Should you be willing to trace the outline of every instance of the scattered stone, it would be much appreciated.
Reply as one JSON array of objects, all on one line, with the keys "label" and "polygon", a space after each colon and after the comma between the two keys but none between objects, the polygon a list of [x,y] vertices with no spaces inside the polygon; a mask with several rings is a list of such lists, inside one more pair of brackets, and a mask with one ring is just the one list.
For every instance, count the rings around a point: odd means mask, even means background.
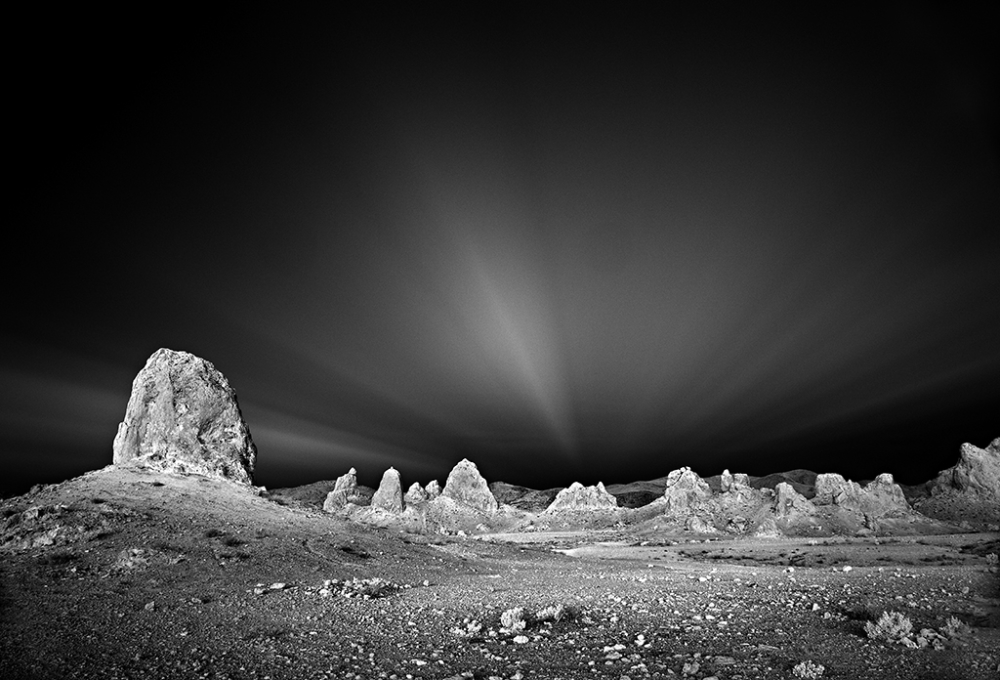
[{"label": "scattered stone", "polygon": [[141,465],[172,473],[195,473],[251,485],[257,454],[249,429],[242,417],[234,391],[224,376],[210,362],[185,352],[160,349],[152,355],[135,378],[125,415],[113,443],[113,461],[116,466]]}]

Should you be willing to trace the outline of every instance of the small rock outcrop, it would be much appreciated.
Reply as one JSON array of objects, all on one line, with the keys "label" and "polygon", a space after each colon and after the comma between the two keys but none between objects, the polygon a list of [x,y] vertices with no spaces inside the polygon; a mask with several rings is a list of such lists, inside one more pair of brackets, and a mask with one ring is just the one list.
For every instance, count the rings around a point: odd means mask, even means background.
[{"label": "small rock outcrop", "polygon": [[344,507],[349,503],[356,503],[358,499],[358,489],[356,469],[352,467],[346,474],[341,476],[336,480],[334,489],[328,493],[323,505],[324,511],[331,512]]},{"label": "small rock outcrop", "polygon": [[475,464],[463,458],[450,472],[441,495],[478,510],[491,513],[498,511],[498,504],[496,499],[490,491],[486,481],[479,472]]},{"label": "small rock outcrop", "polygon": [[547,512],[594,510],[611,510],[619,508],[616,497],[609,493],[601,482],[594,486],[585,486],[578,482],[574,482],[571,486],[560,491],[548,507]]},{"label": "small rock outcrop", "polygon": [[425,488],[425,491],[428,499],[432,499],[436,498],[441,495],[442,490],[439,482],[435,479],[428,483]]},{"label": "small rock outcrop", "polygon": [[983,501],[1000,501],[1000,437],[992,441],[985,450],[965,442],[961,448],[959,460],[956,465],[941,472],[931,485],[931,496],[942,494],[961,494]]},{"label": "small rock outcrop", "polygon": [[397,514],[403,512],[403,495],[400,474],[395,468],[390,467],[383,475],[379,486],[372,498],[371,507],[380,509],[388,512]]},{"label": "small rock outcrop", "polygon": [[241,415],[235,392],[226,379],[210,362],[186,352],[160,349],[151,356],[134,380],[124,419],[119,426],[113,445],[113,463],[120,466],[139,464],[172,473],[193,473],[230,480],[248,485],[252,484],[257,452],[248,428]]},{"label": "small rock outcrop", "polygon": [[666,487],[664,491],[664,496],[667,511],[684,510],[699,502],[709,499],[711,495],[711,490],[707,482],[689,468],[683,467],[669,473],[666,482]]}]

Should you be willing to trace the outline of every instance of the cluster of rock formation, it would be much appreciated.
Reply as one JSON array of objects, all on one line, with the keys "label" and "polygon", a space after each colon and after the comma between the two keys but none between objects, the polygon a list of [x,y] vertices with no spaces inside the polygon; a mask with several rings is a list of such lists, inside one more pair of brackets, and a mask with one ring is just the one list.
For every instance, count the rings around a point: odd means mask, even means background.
[{"label": "cluster of rock formation", "polygon": [[[385,471],[378,487],[371,499],[369,507],[382,513],[401,514],[408,508],[422,506],[427,503],[443,500],[480,513],[495,513],[500,506],[475,464],[467,460],[462,460],[451,470],[443,490],[436,479],[423,486],[415,482],[403,493],[400,473],[392,467]],[[349,472],[338,479],[334,489],[330,491],[323,505],[325,511],[332,512],[360,505],[361,498],[354,492],[357,488],[356,470],[352,468]]]},{"label": "cluster of rock formation", "polygon": [[574,482],[571,486],[560,491],[545,512],[586,511],[600,511],[618,509],[618,500],[604,488],[603,482],[599,482],[593,486],[585,486],[578,482]]},{"label": "cluster of rock formation", "polygon": [[[435,479],[424,486],[414,482],[404,494],[400,473],[392,467],[385,471],[378,489],[370,497],[359,487],[354,467],[338,479],[322,504],[325,511],[334,513],[369,505],[370,512],[397,517],[412,508],[490,516],[530,495],[534,503],[549,503],[533,511],[545,516],[604,513],[614,519],[633,511],[667,518],[691,532],[751,534],[758,536],[816,532],[853,533],[899,527],[930,520],[915,512],[890,474],[882,474],[864,487],[837,474],[816,474],[802,470],[756,479],[727,471],[707,482],[687,466],[671,472],[662,481],[662,495],[655,494],[653,481],[640,488],[622,484],[616,496],[601,483],[589,487],[575,482],[568,488],[541,492],[501,483],[494,484],[505,500],[503,507],[473,462],[463,459],[450,471],[443,490]],[[188,353],[162,349],[154,353],[134,380],[125,416],[114,439],[114,465],[143,466],[170,473],[194,473],[251,485],[257,452],[229,382],[211,363]],[[1000,520],[1000,437],[983,449],[964,443],[958,463],[927,484],[916,506],[926,515],[948,521],[972,513],[979,519]],[[627,498],[626,507],[620,507],[619,498]]]}]

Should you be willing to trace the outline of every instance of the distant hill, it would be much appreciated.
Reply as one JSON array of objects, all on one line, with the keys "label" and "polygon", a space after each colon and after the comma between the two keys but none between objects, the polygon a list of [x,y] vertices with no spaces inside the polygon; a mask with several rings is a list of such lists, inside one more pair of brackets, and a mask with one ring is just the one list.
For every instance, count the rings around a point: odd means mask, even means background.
[{"label": "distant hill", "polygon": [[785,472],[775,473],[760,477],[750,477],[751,487],[758,489],[768,488],[773,489],[781,482],[785,482],[789,484],[800,494],[809,499],[815,497],[815,481],[818,473],[803,469],[797,469]]}]

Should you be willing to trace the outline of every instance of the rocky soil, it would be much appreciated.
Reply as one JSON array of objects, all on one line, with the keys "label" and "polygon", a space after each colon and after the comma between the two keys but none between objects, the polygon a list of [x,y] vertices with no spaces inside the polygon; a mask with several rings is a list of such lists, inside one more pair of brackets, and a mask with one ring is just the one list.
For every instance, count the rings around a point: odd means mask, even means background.
[{"label": "rocky soil", "polygon": [[[599,532],[543,532],[458,536],[368,527],[320,510],[264,498],[247,486],[199,476],[110,467],[0,504],[0,678],[419,678],[424,679],[719,678],[996,678],[1000,668],[1000,591],[992,555],[1000,552],[996,534],[914,537],[765,539],[687,536],[609,528]],[[864,627],[884,611],[905,613],[915,630],[949,630],[922,649],[869,638]]]}]

